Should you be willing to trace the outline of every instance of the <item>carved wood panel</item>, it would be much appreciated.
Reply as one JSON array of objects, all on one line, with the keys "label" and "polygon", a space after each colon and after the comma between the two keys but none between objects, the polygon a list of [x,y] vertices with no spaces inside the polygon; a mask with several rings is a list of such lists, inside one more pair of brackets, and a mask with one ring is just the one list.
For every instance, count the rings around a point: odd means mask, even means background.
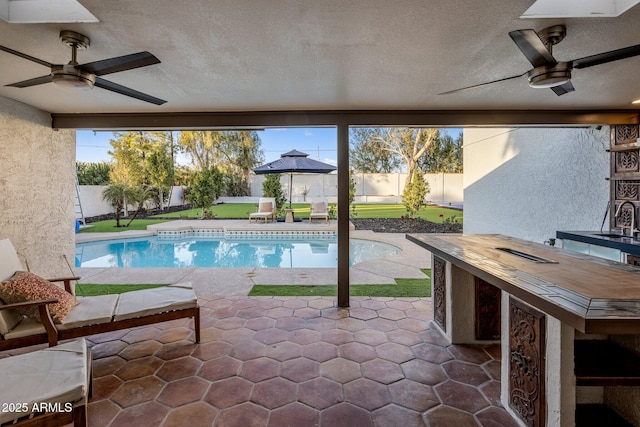
[{"label": "carved wood panel", "polygon": [[637,151],[624,151],[620,152],[615,152],[615,173],[636,172],[639,170],[639,157]]},{"label": "carved wood panel", "polygon": [[639,187],[638,183],[628,183],[621,181],[616,181],[616,190],[615,194],[617,199],[630,200],[639,200],[638,195],[638,187]]},{"label": "carved wood panel", "polygon": [[527,426],[536,427],[545,426],[546,410],[545,381],[545,316],[536,310],[510,297],[509,306],[509,402],[510,406]]},{"label": "carved wood panel", "polygon": [[475,332],[477,340],[499,340],[501,333],[501,293],[500,289],[479,278],[476,277],[475,284]]},{"label": "carved wood panel", "polygon": [[432,268],[432,286],[434,315],[434,321],[446,332],[446,261],[435,256]]},{"label": "carved wood panel", "polygon": [[639,129],[638,125],[616,125],[614,134],[615,144],[626,144],[634,142],[638,139],[639,135]]},{"label": "carved wood panel", "polygon": [[[618,215],[615,219],[615,227],[630,227],[632,224],[632,219],[635,219],[637,217],[637,213],[635,205],[631,207],[631,204],[627,204],[623,206]],[[617,212],[619,204],[616,204],[616,211]]]}]

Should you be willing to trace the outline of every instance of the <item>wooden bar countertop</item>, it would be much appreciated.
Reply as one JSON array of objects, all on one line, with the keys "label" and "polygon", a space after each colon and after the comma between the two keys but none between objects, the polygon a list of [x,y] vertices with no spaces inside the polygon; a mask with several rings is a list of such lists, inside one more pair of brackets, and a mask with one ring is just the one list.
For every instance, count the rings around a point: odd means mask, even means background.
[{"label": "wooden bar countertop", "polygon": [[[582,332],[610,334],[640,334],[640,268],[506,236],[498,235],[434,234],[407,234],[407,239],[430,251],[435,255],[486,281]],[[545,260],[532,260],[497,248],[519,251],[523,256],[541,257]]]}]

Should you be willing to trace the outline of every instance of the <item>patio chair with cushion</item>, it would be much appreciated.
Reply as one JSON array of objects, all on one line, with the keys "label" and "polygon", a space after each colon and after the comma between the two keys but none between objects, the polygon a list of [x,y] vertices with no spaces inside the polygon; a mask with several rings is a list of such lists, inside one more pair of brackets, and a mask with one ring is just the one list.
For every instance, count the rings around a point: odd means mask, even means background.
[{"label": "patio chair with cushion", "polygon": [[317,202],[312,202],[311,205],[309,219],[310,224],[314,218],[323,218],[325,221],[325,223],[328,223],[329,217],[328,209],[326,201],[321,201]]},{"label": "patio chair with cushion", "polygon": [[250,213],[249,218],[250,223],[252,219],[256,221],[259,219],[263,219],[266,224],[270,217],[274,221],[276,216],[275,207],[275,198],[260,198],[258,205],[258,212]]},{"label": "patio chair with cushion", "polygon": [[73,422],[73,427],[84,427],[88,425],[86,407],[91,388],[91,353],[86,344],[84,337],[58,346],[20,355],[0,359],[0,371],[2,375],[2,387],[0,387],[0,426],[65,426]]},{"label": "patio chair with cushion", "polygon": [[[194,317],[195,343],[200,342],[200,321],[198,300],[190,284],[185,283],[118,294],[86,297],[76,297],[71,290],[71,281],[80,279],[76,277],[47,280],[24,270],[13,246],[8,239],[1,239],[0,244],[0,335],[0,350],[22,347],[36,344],[47,343],[51,346],[57,345],[58,340],[62,340],[183,318]],[[52,283],[53,282],[64,282],[65,289]]]}]

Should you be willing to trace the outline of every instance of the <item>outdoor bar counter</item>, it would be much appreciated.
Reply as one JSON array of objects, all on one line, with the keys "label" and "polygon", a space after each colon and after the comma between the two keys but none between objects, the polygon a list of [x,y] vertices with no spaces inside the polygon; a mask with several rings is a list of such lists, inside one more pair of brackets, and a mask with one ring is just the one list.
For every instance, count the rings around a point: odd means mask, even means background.
[{"label": "outdoor bar counter", "polygon": [[640,425],[640,358],[637,352],[640,345],[640,268],[501,235],[411,234],[406,238],[432,252],[432,286],[434,323],[453,344],[479,344],[500,340],[502,351],[502,380],[501,399],[504,406],[524,426],[557,426],[592,425],[604,410],[603,425]]}]

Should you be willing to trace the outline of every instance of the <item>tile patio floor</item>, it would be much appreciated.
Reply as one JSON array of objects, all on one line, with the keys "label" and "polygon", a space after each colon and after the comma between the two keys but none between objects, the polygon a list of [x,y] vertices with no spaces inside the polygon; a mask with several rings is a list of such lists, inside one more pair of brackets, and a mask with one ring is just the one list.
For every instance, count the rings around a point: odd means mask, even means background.
[{"label": "tile patio floor", "polygon": [[350,309],[335,308],[335,298],[322,297],[310,298],[226,297],[206,296],[201,298],[202,342],[196,346],[192,341],[191,321],[181,320],[89,337],[94,359],[94,384],[88,412],[91,427],[254,426],[393,426],[517,426],[499,403],[500,380],[499,345],[484,347],[448,345],[441,334],[431,326],[431,298],[380,298],[352,297]]}]

